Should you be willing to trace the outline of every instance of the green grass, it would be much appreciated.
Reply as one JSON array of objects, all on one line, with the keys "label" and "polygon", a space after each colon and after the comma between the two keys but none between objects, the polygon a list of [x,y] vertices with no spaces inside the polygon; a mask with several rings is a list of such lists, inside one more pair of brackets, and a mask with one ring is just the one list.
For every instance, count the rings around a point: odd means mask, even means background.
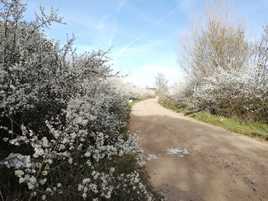
[{"label": "green grass", "polygon": [[167,108],[179,113],[185,113],[189,111],[189,108],[188,110],[187,105],[183,104],[179,104],[174,101],[170,99],[166,99],[166,98],[164,99],[160,99],[159,102],[160,104],[166,108]]},{"label": "green grass", "polygon": [[[128,108],[127,121],[129,124],[130,114],[131,110],[135,103],[136,103],[142,100],[143,99],[137,99],[131,102],[128,102]],[[122,136],[126,139],[129,137],[128,127],[128,123],[127,125],[120,128],[120,132]]]},{"label": "green grass", "polygon": [[[221,116],[215,115],[213,115],[207,112],[199,112],[189,115],[189,116],[197,120],[221,127],[227,130],[237,133],[260,138],[266,140],[268,140],[268,124],[257,122],[244,122],[236,118],[229,118]],[[176,101],[168,100],[163,100],[165,101],[160,101],[160,104],[165,107],[174,111],[179,112],[185,113],[189,112],[189,110],[185,105],[181,105],[174,102]]]},{"label": "green grass", "polygon": [[199,112],[191,115],[189,116],[195,119],[221,127],[226,129],[230,131],[251,136],[258,137],[263,139],[268,140],[268,124],[261,123],[257,122],[241,122],[240,120],[233,118],[229,118],[210,114],[206,112]]}]

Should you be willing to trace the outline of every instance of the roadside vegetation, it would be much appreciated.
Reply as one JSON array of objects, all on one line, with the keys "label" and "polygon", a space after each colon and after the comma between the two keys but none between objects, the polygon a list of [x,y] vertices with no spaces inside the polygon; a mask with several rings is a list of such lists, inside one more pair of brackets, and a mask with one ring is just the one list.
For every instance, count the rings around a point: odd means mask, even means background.
[{"label": "roadside vegetation", "polygon": [[188,116],[200,121],[207,123],[224,128],[224,129],[237,133],[243,134],[254,137],[257,137],[261,139],[268,140],[268,124],[259,122],[245,122],[238,118],[221,116],[222,115],[214,115],[208,112],[204,111],[197,112],[192,110],[191,108],[187,108],[187,105],[180,103],[177,102],[172,99],[164,98],[162,98],[159,102],[161,105],[176,112],[181,113]]},{"label": "roadside vegetation", "polygon": [[178,112],[183,112],[191,116],[196,119],[222,127],[237,133],[260,137],[267,140],[268,138],[268,39],[268,26],[264,27],[262,37],[254,43],[247,41],[245,31],[239,26],[229,24],[217,17],[209,16],[207,22],[204,26],[199,28],[193,36],[192,44],[187,46],[185,50],[184,61],[182,65],[186,75],[184,83],[178,84],[177,88],[174,93],[170,93],[166,90],[167,86],[165,78],[161,78],[162,86],[159,82],[159,75],[156,79],[156,85],[161,104]]},{"label": "roadside vegetation", "polygon": [[60,44],[46,37],[44,30],[53,23],[61,23],[62,19],[53,10],[48,14],[43,8],[32,22],[25,21],[23,17],[26,7],[23,1],[17,0],[1,0],[0,5],[0,132],[0,201],[12,201],[16,200],[25,201],[45,200],[56,201],[80,200],[97,201],[111,200],[118,201],[133,200],[131,201],[160,200],[151,187],[143,167],[143,161],[141,151],[137,145],[135,137],[127,132],[127,127],[129,111],[128,102],[130,96],[121,83],[117,74],[113,73],[107,53],[101,50],[82,54],[78,54],[73,46],[73,39],[68,39],[65,45]]},{"label": "roadside vegetation", "polygon": [[129,99],[128,103],[130,111],[132,107],[135,103],[136,103],[143,100],[150,98],[154,98],[155,96],[155,91],[149,88],[144,88],[138,87],[129,83],[127,84],[125,84],[125,91],[129,92],[128,93]]}]

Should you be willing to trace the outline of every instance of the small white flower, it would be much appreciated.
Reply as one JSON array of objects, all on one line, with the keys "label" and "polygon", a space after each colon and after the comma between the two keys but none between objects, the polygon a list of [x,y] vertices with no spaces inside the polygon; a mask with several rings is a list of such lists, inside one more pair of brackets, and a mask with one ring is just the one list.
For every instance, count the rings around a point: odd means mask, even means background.
[{"label": "small white flower", "polygon": [[115,169],[116,168],[112,167],[111,166],[110,171],[111,174],[114,173]]},{"label": "small white flower", "polygon": [[87,194],[85,193],[84,192],[82,196],[84,200],[85,199],[87,198]]},{"label": "small white flower", "polygon": [[82,191],[83,187],[81,184],[78,184],[78,191]]},{"label": "small white flower", "polygon": [[52,189],[48,187],[47,189],[46,187],[46,191],[50,193],[52,193]]},{"label": "small white flower", "polygon": [[119,153],[120,158],[122,155],[123,157],[123,153],[124,154],[122,150],[120,150]]},{"label": "small white flower", "polygon": [[73,159],[71,158],[69,158],[68,161],[69,164],[72,164],[73,163]]},{"label": "small white flower", "polygon": [[42,185],[44,185],[47,181],[47,179],[45,177],[44,179],[42,179],[38,182]]},{"label": "small white flower", "polygon": [[110,199],[111,197],[111,191],[107,191],[109,192],[105,195],[105,198]]},{"label": "small white flower", "polygon": [[45,176],[49,173],[46,171],[42,171],[41,175],[42,174],[44,176]]},{"label": "small white flower", "polygon": [[86,157],[90,157],[91,155],[92,154],[88,151],[83,155]]},{"label": "small white flower", "polygon": [[89,159],[86,163],[88,166],[91,166],[92,164]]},{"label": "small white flower", "polygon": [[46,195],[42,195],[41,199],[42,197],[42,200],[46,200]]},{"label": "small white flower", "polygon": [[25,180],[25,179],[21,177],[20,176],[19,181],[20,184],[24,182]]},{"label": "small white flower", "polygon": [[60,150],[64,150],[65,149],[65,145],[61,144],[59,148]]},{"label": "small white flower", "polygon": [[33,156],[34,158],[38,158],[38,157],[43,155],[44,154],[44,150],[41,148],[35,147],[35,152]]},{"label": "small white flower", "polygon": [[5,142],[7,142],[9,139],[6,137],[4,137],[3,140]]},{"label": "small white flower", "polygon": [[90,178],[86,178],[81,181],[83,182],[81,183],[86,184],[90,182]]},{"label": "small white flower", "polygon": [[15,170],[15,175],[18,177],[20,177],[24,175],[24,171],[20,170]]},{"label": "small white flower", "polygon": [[50,159],[49,159],[46,161],[50,164],[52,164],[54,162]]},{"label": "small white flower", "polygon": [[42,146],[45,147],[49,147],[48,141],[47,137],[44,137],[40,140],[42,140]]},{"label": "small white flower", "polygon": [[29,180],[32,184],[35,184],[37,181],[35,177],[33,176],[31,176]]},{"label": "small white flower", "polygon": [[27,183],[28,189],[30,190],[34,189],[34,185],[31,183]]}]

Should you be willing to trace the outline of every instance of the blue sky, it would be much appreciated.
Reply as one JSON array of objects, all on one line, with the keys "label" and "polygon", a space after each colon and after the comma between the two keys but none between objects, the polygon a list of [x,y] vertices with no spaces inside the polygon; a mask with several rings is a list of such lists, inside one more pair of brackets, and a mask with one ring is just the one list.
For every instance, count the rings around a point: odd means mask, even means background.
[{"label": "blue sky", "polygon": [[[58,14],[64,18],[66,25],[55,25],[46,31],[48,36],[57,40],[63,44],[66,39],[67,34],[75,34],[76,38],[75,45],[80,52],[95,49],[107,49],[112,48],[110,54],[115,70],[119,70],[123,74],[128,75],[127,79],[132,82],[141,86],[152,86],[157,72],[163,73],[171,83],[182,79],[182,72],[178,61],[182,50],[181,45],[187,43],[187,36],[191,28],[193,23],[200,23],[204,17],[204,12],[210,5],[212,1],[204,0],[78,0],[74,1],[60,0],[27,0],[28,7],[26,17],[31,18],[40,5],[48,8],[52,7],[58,9]],[[268,1],[264,0],[237,0],[233,1],[229,0],[227,8],[233,13],[232,18],[236,23],[243,24],[247,32],[247,37],[252,40],[256,39],[260,36],[263,25],[268,24]],[[215,12],[222,11],[221,4],[217,4]]]}]

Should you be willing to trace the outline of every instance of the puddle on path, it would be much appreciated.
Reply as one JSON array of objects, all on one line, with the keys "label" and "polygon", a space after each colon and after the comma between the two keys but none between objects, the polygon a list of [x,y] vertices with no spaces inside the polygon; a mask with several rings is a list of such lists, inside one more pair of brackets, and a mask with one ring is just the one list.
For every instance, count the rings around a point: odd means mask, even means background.
[{"label": "puddle on path", "polygon": [[183,156],[187,155],[191,153],[185,148],[179,147],[173,147],[175,148],[171,148],[167,149],[166,153],[169,155],[174,155],[178,157],[185,157]]},{"label": "puddle on path", "polygon": [[148,154],[146,158],[146,160],[150,161],[151,160],[155,160],[159,158],[157,155],[153,154]]},{"label": "puddle on path", "polygon": [[158,158],[165,155],[172,155],[179,158],[183,158],[185,156],[190,154],[190,153],[186,148],[180,147],[171,147],[173,148],[169,148],[165,151],[161,153],[163,154],[146,154],[145,159],[148,161],[160,159]]}]

